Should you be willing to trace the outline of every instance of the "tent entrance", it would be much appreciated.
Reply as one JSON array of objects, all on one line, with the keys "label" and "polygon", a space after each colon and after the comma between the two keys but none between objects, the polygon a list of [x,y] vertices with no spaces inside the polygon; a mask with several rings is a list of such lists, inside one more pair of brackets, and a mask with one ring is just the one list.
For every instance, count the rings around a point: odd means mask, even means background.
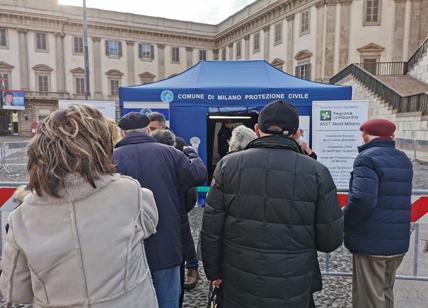
[{"label": "tent entrance", "polygon": [[[226,111],[222,112],[217,110],[218,111],[207,113],[207,160],[208,164],[209,181],[211,181],[212,175],[216,166],[218,162],[221,158],[221,149],[219,152],[219,140],[218,136],[221,129],[224,124],[232,127],[228,129],[232,129],[240,125],[244,125],[252,129],[253,129],[258,119],[258,114],[255,110],[249,111],[248,110],[242,111]],[[224,139],[221,139],[220,144],[224,146]]]}]

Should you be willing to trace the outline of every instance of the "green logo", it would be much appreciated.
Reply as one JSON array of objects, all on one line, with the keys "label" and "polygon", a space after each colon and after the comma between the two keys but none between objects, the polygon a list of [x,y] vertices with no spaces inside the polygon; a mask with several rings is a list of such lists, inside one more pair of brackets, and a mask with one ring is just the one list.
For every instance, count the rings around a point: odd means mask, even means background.
[{"label": "green logo", "polygon": [[320,113],[320,120],[323,121],[331,121],[332,119],[332,112],[329,110],[321,110]]}]

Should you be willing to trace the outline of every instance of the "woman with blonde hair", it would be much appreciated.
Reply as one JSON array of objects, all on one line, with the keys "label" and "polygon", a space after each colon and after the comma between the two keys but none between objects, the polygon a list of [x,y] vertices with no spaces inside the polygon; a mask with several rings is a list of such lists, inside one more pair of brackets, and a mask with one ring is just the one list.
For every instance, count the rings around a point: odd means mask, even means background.
[{"label": "woman with blonde hair", "polygon": [[106,118],[110,132],[112,140],[113,148],[122,138],[121,134],[120,129],[115,121],[111,120],[110,118]]},{"label": "woman with blonde hair", "polygon": [[91,307],[95,308],[132,307],[158,307],[144,248],[144,240],[154,233],[158,220],[157,208],[152,194],[149,190],[141,188],[139,182],[127,177],[117,175],[112,161],[113,143],[107,122],[97,109],[83,105],[56,111],[43,121],[28,150],[29,188],[32,192],[9,217],[9,227],[3,254],[3,272],[0,278],[0,289],[6,302],[19,304],[32,303],[34,308],[49,307]]}]

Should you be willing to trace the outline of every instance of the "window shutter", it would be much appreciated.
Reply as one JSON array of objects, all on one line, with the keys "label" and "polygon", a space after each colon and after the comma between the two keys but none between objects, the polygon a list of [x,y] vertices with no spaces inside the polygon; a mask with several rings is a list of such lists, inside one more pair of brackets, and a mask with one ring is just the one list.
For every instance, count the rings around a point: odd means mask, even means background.
[{"label": "window shutter", "polygon": [[311,68],[312,64],[308,64],[308,71],[307,76],[308,78],[306,79],[311,80]]},{"label": "window shutter", "polygon": [[298,77],[299,77],[298,72],[299,68],[297,65],[295,68],[295,76]]},{"label": "window shutter", "polygon": [[109,41],[107,40],[105,40],[105,53],[108,57],[109,55]]},{"label": "window shutter", "polygon": [[120,40],[118,43],[119,52],[118,50],[119,57],[122,57],[122,43]]},{"label": "window shutter", "polygon": [[154,45],[150,45],[151,49],[151,58],[153,61],[154,57]]}]

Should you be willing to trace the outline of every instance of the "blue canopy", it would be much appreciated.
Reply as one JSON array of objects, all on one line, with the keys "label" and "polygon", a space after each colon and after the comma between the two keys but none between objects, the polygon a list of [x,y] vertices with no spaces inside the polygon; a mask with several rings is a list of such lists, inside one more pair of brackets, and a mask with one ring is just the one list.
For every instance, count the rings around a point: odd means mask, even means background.
[{"label": "blue canopy", "polygon": [[206,162],[207,155],[207,116],[212,112],[227,112],[243,110],[258,110],[271,101],[279,99],[287,101],[295,105],[301,115],[311,116],[312,101],[329,100],[351,100],[352,90],[350,86],[336,86],[299,79],[275,68],[265,61],[202,61],[180,74],[154,83],[143,85],[120,88],[120,100],[121,116],[131,111],[138,111],[148,109],[163,112],[170,122],[170,126],[176,134],[189,142],[191,137],[198,137],[201,141],[199,153]]}]

